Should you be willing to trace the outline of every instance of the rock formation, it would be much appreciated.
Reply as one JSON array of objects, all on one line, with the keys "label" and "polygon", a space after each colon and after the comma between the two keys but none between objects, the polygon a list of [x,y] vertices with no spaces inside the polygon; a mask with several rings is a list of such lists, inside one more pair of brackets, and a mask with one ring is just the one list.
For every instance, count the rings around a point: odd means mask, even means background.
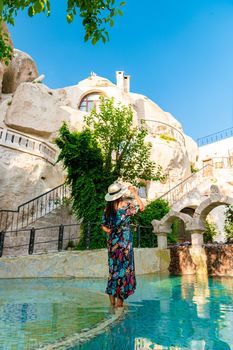
[{"label": "rock formation", "polygon": [[13,51],[13,57],[10,64],[5,69],[3,77],[2,86],[2,92],[7,94],[10,93],[14,93],[19,85],[24,82],[30,82],[34,80],[34,79],[38,77],[38,72],[35,63],[31,57],[27,54],[19,50],[15,49]]},{"label": "rock formation", "polygon": [[49,89],[44,85],[40,83],[21,83],[15,92],[6,114],[5,123],[12,128],[46,138],[50,136],[59,129],[63,121],[69,121],[67,112],[60,108],[58,98],[54,95],[53,91]]}]

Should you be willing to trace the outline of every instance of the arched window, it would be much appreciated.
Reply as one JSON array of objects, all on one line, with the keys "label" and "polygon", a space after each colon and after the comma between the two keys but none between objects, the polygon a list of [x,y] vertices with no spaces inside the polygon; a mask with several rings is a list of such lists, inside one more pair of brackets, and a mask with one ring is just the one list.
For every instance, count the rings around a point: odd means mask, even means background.
[{"label": "arched window", "polygon": [[97,108],[100,103],[99,97],[101,96],[101,93],[95,92],[97,93],[92,93],[85,96],[81,101],[79,107],[80,110],[86,112],[90,112],[93,108]]}]

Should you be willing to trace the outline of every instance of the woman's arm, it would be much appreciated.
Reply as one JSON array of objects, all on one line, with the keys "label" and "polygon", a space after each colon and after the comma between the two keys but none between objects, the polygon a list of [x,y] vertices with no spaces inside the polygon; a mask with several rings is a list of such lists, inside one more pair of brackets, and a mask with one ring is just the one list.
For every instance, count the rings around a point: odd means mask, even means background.
[{"label": "woman's arm", "polygon": [[138,195],[136,188],[133,186],[129,186],[128,188],[131,193],[134,197],[136,201],[139,206],[140,211],[143,211],[144,209],[144,205],[141,199]]},{"label": "woman's arm", "polygon": [[111,229],[103,225],[101,225],[102,228],[104,232],[108,234],[109,236],[111,233]]}]

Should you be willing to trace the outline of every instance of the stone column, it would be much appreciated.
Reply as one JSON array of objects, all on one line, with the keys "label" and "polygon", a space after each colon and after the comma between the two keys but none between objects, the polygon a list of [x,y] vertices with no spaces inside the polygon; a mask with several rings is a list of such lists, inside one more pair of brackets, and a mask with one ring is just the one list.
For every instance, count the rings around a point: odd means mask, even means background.
[{"label": "stone column", "polygon": [[204,231],[202,230],[194,230],[190,232],[191,234],[191,240],[192,246],[197,246],[201,247],[202,246],[204,242],[203,239],[203,235]]},{"label": "stone column", "polygon": [[158,247],[160,249],[167,249],[167,236],[170,231],[171,230],[169,225],[161,225],[161,221],[157,220],[153,220],[152,222],[153,228],[153,232],[157,235]]},{"label": "stone column", "polygon": [[194,220],[194,221],[187,225],[187,230],[191,235],[191,241],[192,245],[190,249],[190,253],[192,260],[196,267],[196,274],[199,275],[203,275],[207,276],[207,258],[204,247],[203,246],[204,241],[203,241],[204,225],[202,222],[198,222]]},{"label": "stone column", "polygon": [[186,230],[191,236],[191,242],[193,247],[202,247],[203,243],[204,243],[203,239],[203,235],[205,230],[204,223],[193,218],[191,222],[190,223],[186,225]]},{"label": "stone column", "polygon": [[167,233],[164,233],[160,232],[155,234],[157,235],[158,247],[160,249],[167,249]]}]

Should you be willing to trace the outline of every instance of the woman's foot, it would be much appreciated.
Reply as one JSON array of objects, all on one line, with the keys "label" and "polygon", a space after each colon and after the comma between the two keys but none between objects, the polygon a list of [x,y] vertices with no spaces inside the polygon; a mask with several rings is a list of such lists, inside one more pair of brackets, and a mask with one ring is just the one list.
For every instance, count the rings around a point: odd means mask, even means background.
[{"label": "woman's foot", "polygon": [[117,305],[115,306],[119,307],[123,307],[124,305],[124,300],[120,298],[118,298],[117,301]]},{"label": "woman's foot", "polygon": [[112,307],[115,307],[116,303],[116,300],[114,296],[110,295],[109,296],[110,303]]}]

